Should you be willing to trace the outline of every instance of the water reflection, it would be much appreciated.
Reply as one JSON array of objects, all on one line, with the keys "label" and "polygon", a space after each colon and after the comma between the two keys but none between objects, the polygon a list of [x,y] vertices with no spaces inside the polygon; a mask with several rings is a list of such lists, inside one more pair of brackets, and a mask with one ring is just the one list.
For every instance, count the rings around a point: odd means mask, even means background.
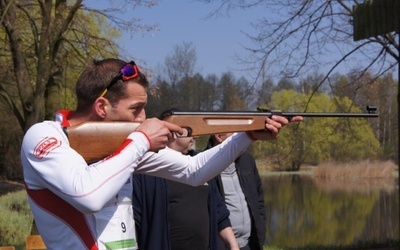
[{"label": "water reflection", "polygon": [[352,244],[362,241],[373,241],[380,242],[389,239],[399,239],[399,191],[395,179],[367,180],[348,180],[322,181],[309,176],[293,175],[281,175],[277,176],[262,176],[266,208],[267,222],[267,238],[269,243],[287,247],[294,247],[312,244],[325,245],[343,245]]}]

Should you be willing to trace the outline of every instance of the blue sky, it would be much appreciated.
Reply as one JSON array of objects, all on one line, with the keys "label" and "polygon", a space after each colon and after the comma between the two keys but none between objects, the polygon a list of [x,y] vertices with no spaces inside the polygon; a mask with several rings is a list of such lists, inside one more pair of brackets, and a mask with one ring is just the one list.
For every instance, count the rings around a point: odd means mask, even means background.
[{"label": "blue sky", "polygon": [[[157,72],[160,65],[164,64],[166,56],[172,54],[174,46],[180,45],[184,42],[192,42],[197,52],[197,58],[196,71],[203,75],[214,74],[218,76],[228,71],[232,72],[238,77],[247,75],[242,71],[246,66],[237,64],[233,58],[236,53],[242,56],[248,55],[243,46],[251,47],[251,42],[243,32],[258,34],[251,28],[251,22],[255,22],[262,17],[275,18],[273,13],[265,13],[269,10],[262,8],[253,8],[246,10],[231,11],[229,15],[207,18],[208,14],[216,9],[217,4],[206,4],[193,0],[158,0],[158,5],[150,8],[139,7],[124,14],[128,18],[133,17],[143,19],[142,24],[153,25],[157,24],[159,30],[134,34],[124,34],[118,42],[130,55],[121,57],[127,60],[133,58],[144,67]],[[326,59],[317,70],[321,73],[327,73],[327,69],[333,65],[328,63],[342,56],[333,50],[325,53]],[[355,58],[348,64],[343,64],[334,71],[344,74],[352,67],[365,64],[365,60]],[[89,3],[103,5],[118,4],[118,1],[104,0]]]},{"label": "blue sky", "polygon": [[257,11],[252,10],[251,12],[241,11],[230,12],[230,16],[221,16],[217,18],[212,17],[208,19],[206,17],[211,11],[215,10],[215,5],[201,3],[194,1],[165,1],[159,1],[159,5],[151,8],[141,8],[133,13],[138,17],[143,18],[143,23],[148,24],[157,24],[160,31],[153,31],[149,33],[140,33],[136,34],[132,37],[128,35],[123,36],[120,40],[121,46],[128,50],[131,55],[146,62],[148,68],[156,69],[158,64],[164,64],[165,57],[172,54],[174,46],[180,45],[184,42],[192,42],[197,52],[197,61],[196,68],[198,72],[204,75],[214,73],[218,76],[227,71],[234,71],[241,66],[236,64],[232,58],[235,53],[243,54],[245,51],[242,46],[250,43],[246,36],[241,31],[250,29],[250,23],[257,15]]}]

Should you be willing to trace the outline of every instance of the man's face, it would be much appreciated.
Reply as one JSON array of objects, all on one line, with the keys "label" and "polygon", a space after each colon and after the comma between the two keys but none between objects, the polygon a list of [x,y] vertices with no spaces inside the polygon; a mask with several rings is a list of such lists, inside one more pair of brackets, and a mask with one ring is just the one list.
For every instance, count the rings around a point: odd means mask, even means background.
[{"label": "man's face", "polygon": [[142,122],[146,119],[145,106],[147,102],[147,95],[146,88],[139,84],[131,82],[127,82],[125,97],[118,102],[117,105],[113,106],[109,105],[107,108],[107,115],[105,120],[112,121],[123,121]]},{"label": "man's face", "polygon": [[193,137],[184,137],[187,136],[187,131],[188,130],[184,129],[184,133],[178,137],[176,135],[168,145],[168,147],[180,152],[185,155],[187,155],[190,149],[191,150],[192,149],[194,142],[195,138]]}]

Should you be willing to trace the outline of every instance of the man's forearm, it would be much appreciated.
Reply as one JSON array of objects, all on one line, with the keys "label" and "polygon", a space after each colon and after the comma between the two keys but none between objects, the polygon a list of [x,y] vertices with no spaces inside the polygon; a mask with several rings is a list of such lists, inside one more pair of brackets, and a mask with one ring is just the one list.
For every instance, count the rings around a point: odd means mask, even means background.
[{"label": "man's forearm", "polygon": [[238,250],[240,249],[238,243],[234,234],[233,231],[232,227],[226,227],[219,232],[219,235],[221,238],[225,243],[226,249],[233,249]]}]

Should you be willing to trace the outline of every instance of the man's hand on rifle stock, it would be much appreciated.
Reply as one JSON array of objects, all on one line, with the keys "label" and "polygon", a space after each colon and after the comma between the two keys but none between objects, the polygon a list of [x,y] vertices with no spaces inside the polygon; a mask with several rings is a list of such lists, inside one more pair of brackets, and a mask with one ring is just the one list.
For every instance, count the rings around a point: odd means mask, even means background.
[{"label": "man's hand on rifle stock", "polygon": [[162,121],[156,118],[150,118],[152,119],[147,119],[137,127],[136,131],[140,131],[146,135],[150,143],[150,147],[149,151],[157,152],[161,149],[165,148],[168,142],[172,137],[172,133],[175,132],[179,134],[184,133],[181,127],[174,124],[168,122]]},{"label": "man's hand on rifle stock", "polygon": [[274,115],[270,118],[267,117],[265,121],[266,121],[265,130],[252,131],[248,132],[249,136],[255,139],[260,140],[273,140],[278,138],[279,132],[281,128],[285,126],[291,122],[298,122],[303,121],[303,117],[301,116],[295,116],[290,119],[290,122],[286,117]]}]

